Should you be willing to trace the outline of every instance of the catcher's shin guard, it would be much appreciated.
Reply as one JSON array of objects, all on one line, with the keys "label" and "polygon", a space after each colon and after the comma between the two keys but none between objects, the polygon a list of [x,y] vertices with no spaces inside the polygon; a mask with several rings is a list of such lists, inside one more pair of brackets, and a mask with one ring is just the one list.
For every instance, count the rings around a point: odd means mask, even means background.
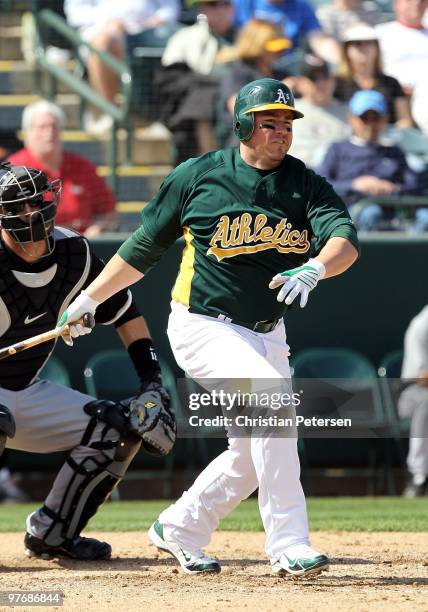
[{"label": "catcher's shin guard", "polygon": [[124,475],[131,461],[140,448],[141,440],[135,436],[126,436],[121,424],[120,407],[114,403],[100,400],[86,405],[84,409],[92,417],[82,438],[81,445],[74,449],[58,474],[53,487],[42,509],[30,516],[29,525],[34,524],[37,532],[37,522],[42,525],[51,522],[48,529],[44,531],[43,540],[47,545],[58,546],[77,537],[91,518],[108,497]]}]

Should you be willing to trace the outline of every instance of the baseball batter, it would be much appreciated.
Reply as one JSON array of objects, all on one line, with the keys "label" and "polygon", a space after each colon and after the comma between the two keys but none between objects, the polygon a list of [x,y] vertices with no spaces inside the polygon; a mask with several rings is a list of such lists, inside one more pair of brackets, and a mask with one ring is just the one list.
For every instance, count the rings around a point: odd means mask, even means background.
[{"label": "baseball batter", "polygon": [[[240,140],[240,147],[211,152],[196,159],[190,159],[175,169],[143,212],[141,226],[121,247],[96,280],[69,306],[60,324],[76,320],[86,311],[94,312],[104,300],[140,279],[179,236],[184,235],[185,245],[179,274],[173,289],[168,334],[176,360],[189,376],[199,379],[250,378],[254,380],[290,379],[287,344],[283,316],[292,302],[298,299],[302,308],[318,281],[344,272],[358,257],[357,234],[344,204],[326,181],[287,153],[291,145],[293,122],[303,116],[294,106],[293,94],[282,82],[271,79],[261,79],[248,84],[239,91],[235,106],[235,131]],[[245,438],[229,438],[229,447],[208,466],[179,500],[164,511],[150,528],[149,536],[155,545],[176,557],[184,571],[191,573],[220,572],[220,564],[203,552],[220,520],[258,487],[260,512],[266,534],[265,549],[275,573],[298,576],[317,573],[328,568],[328,557],[310,548],[305,500],[300,481],[300,471],[296,438],[284,437]]]},{"label": "baseball batter", "polygon": [[[26,451],[45,453],[72,450],[59,473],[43,506],[28,517],[25,544],[27,555],[48,558],[63,556],[84,560],[110,559],[111,549],[109,543],[79,536],[82,530],[124,475],[142,442],[147,450],[160,450],[152,414],[149,429],[144,433],[135,424],[134,415],[139,418],[141,405],[136,402],[115,403],[94,398],[58,384],[39,379],[38,375],[54,349],[55,341],[50,341],[0,361],[0,455],[4,447]],[[72,299],[96,277],[104,265],[92,251],[87,240],[75,232],[54,226],[55,215],[60,196],[60,181],[50,182],[43,172],[30,168],[6,164],[0,166],[0,349],[52,329]],[[129,291],[121,290],[105,302],[97,311],[96,319],[98,323],[115,325],[141,380],[141,397],[165,392],[161,385],[160,370],[144,319],[139,313]],[[79,324],[71,327],[71,335],[66,342],[73,344],[72,338],[91,331]],[[174,423],[169,423],[173,437]]]}]

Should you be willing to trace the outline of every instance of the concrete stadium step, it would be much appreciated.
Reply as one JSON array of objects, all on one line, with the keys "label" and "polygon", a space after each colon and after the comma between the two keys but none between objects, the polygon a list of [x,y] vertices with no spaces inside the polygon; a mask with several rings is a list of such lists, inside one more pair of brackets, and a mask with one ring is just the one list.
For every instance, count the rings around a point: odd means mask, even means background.
[{"label": "concrete stadium step", "polygon": [[40,96],[30,94],[28,95],[0,95],[0,127],[12,129],[16,130],[20,128],[23,108],[27,105],[40,99]]},{"label": "concrete stadium step", "polygon": [[136,230],[139,226],[141,222],[141,212],[147,204],[149,202],[143,201],[133,201],[131,202],[118,202],[116,209],[119,214],[118,217],[118,226],[117,231],[122,232],[128,232],[130,233]]},{"label": "concrete stadium step", "polygon": [[[141,208],[141,202],[148,200],[156,194],[162,182],[171,170],[171,166],[122,166],[118,168],[118,181],[117,198],[124,203],[132,204],[134,207],[128,205],[126,212],[136,212],[135,203],[136,201]],[[111,173],[110,167],[106,166],[97,167],[98,174],[107,179]],[[124,212],[124,207],[121,212]]]},{"label": "concrete stadium step", "polygon": [[[132,159],[134,164],[139,165],[151,165],[170,166],[173,162],[173,146],[170,134],[166,128],[163,133],[154,132],[150,126],[145,127],[137,127],[132,130],[132,139],[133,143],[132,150]],[[126,158],[125,152],[126,150],[126,134],[125,130],[119,130],[118,134],[119,154],[119,159],[123,162]]]},{"label": "concrete stadium step", "polygon": [[5,15],[0,15],[0,58],[3,60],[18,60],[22,59],[21,40],[21,26],[16,24],[14,25],[10,25],[4,24]]},{"label": "concrete stadium step", "polygon": [[91,160],[96,166],[101,166],[107,163],[108,155],[106,144],[102,142],[98,139],[83,131],[79,130],[64,130],[62,134],[62,139],[64,144],[64,148],[84,156]]},{"label": "concrete stadium step", "polygon": [[[88,156],[96,164],[108,163],[109,159],[110,139],[110,132],[106,133],[98,138],[93,137],[80,129],[79,114],[80,109],[78,95],[71,93],[57,94],[55,100],[66,112],[68,132],[64,135],[65,145],[73,150],[79,151]],[[171,165],[173,157],[173,147],[170,135],[167,129],[159,125],[137,127],[132,130],[132,160],[135,165]],[[18,131],[21,127],[22,113],[25,106],[42,98],[34,94],[0,95],[0,127]],[[123,129],[118,129],[118,163],[124,163],[126,159],[127,139],[127,132]]]},{"label": "concrete stadium step", "polygon": [[[0,94],[4,95],[9,94],[29,94],[34,91],[35,81],[34,70],[27,62],[18,60],[2,60],[0,62]],[[61,93],[70,93],[69,88],[60,81],[57,81],[57,91]],[[47,73],[42,73],[41,83],[43,91],[47,91],[48,83],[48,77]]]},{"label": "concrete stadium step", "polygon": [[[0,27],[20,26],[22,17],[22,13],[26,10],[28,10],[28,6],[22,5],[22,11],[16,11],[7,9],[2,6],[3,2],[0,0]],[[15,0],[14,5],[15,3],[15,7],[17,3]]]},{"label": "concrete stadium step", "polygon": [[[10,129],[19,129],[21,125],[22,111],[25,106],[40,99],[40,96],[32,94],[24,94],[20,95],[0,95],[0,127],[7,127]],[[79,97],[75,94],[68,94],[64,93],[56,95],[56,102],[62,107],[66,114],[67,118],[67,125],[70,127],[79,127]]]}]

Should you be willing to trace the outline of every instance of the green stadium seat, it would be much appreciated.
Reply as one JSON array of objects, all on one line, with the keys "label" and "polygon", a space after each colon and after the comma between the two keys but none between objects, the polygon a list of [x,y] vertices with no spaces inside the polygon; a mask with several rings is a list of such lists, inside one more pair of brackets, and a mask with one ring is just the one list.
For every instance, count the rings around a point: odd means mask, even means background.
[{"label": "green stadium seat", "polygon": [[59,358],[53,355],[52,355],[42,370],[39,375],[41,379],[46,379],[52,382],[66,386],[70,388],[70,378],[68,372],[66,368]]},{"label": "green stadium seat", "polygon": [[[92,356],[87,363],[84,370],[84,376],[86,389],[89,394],[100,399],[107,399],[116,401],[130,397],[136,394],[140,386],[140,382],[136,373],[125,350],[118,349],[103,351]],[[148,467],[140,471],[131,470],[126,474],[125,479],[145,479],[152,480],[161,479],[163,483],[163,493],[166,498],[171,498],[173,477],[174,451],[164,458],[153,457],[140,450],[143,460],[143,465]],[[174,376],[167,363],[161,362],[164,385],[171,397],[172,410],[177,411],[178,399]]]},{"label": "green stadium seat", "polygon": [[[346,440],[346,445],[341,444],[341,458],[345,463],[348,454],[355,445],[351,442],[356,441],[360,462],[366,462],[363,453],[367,455],[368,467],[360,472],[368,477],[369,493],[375,493],[379,479],[379,463],[377,455],[377,441],[383,437],[383,456],[384,480],[387,490],[391,494],[396,493],[392,470],[392,461],[389,437],[392,433],[389,420],[383,404],[379,381],[375,367],[365,356],[354,350],[346,348],[323,347],[307,349],[300,352],[291,361],[293,379],[299,379],[299,387],[305,386],[304,379],[319,379],[320,391],[330,384],[332,393],[338,393],[339,404],[343,392],[351,394],[346,402],[352,409],[353,425],[360,424],[368,432],[367,436]],[[311,393],[316,396],[316,386],[310,385]],[[353,409],[353,396],[357,398]],[[306,454],[308,445],[307,441],[304,445]],[[348,470],[344,470],[344,475],[348,475]],[[349,475],[354,471],[350,468]]]}]

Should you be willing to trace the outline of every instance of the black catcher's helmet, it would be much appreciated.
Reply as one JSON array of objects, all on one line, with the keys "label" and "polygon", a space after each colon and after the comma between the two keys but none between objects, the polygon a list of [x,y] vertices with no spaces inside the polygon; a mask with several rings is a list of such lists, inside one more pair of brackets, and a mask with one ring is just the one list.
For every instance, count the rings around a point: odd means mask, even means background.
[{"label": "black catcher's helmet", "polygon": [[49,246],[49,239],[54,229],[54,222],[61,189],[61,183],[59,179],[50,182],[45,173],[40,170],[24,166],[13,166],[7,163],[0,165],[0,220],[1,228],[9,233],[14,241],[22,244],[46,240],[49,252],[53,251]]}]

